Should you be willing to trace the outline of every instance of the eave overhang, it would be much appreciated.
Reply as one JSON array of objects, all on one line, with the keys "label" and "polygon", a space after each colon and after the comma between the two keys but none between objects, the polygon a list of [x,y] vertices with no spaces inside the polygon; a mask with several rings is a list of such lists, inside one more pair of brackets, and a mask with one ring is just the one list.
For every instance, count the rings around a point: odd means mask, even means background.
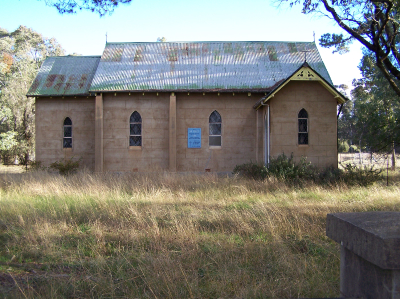
[{"label": "eave overhang", "polygon": [[88,97],[93,96],[93,93],[78,93],[76,94],[47,94],[43,95],[27,94],[26,97],[42,98],[49,97],[57,97],[61,98],[68,97]]},{"label": "eave overhang", "polygon": [[184,93],[188,92],[193,93],[209,93],[213,92],[228,93],[234,92],[239,93],[264,93],[269,94],[273,88],[255,88],[241,89],[237,88],[237,89],[233,88],[229,89],[219,88],[213,89],[154,89],[132,90],[129,89],[125,90],[90,90],[91,93],[144,93],[142,92],[149,93],[155,92],[162,93],[168,93],[172,92],[177,93]]},{"label": "eave overhang", "polygon": [[273,89],[269,94],[261,98],[253,107],[253,108],[257,110],[264,105],[272,98],[285,86],[291,81],[311,81],[318,82],[326,88],[334,97],[337,101],[338,104],[343,104],[349,100],[349,99],[342,94],[331,84],[327,81],[313,69],[309,66],[307,62],[304,62],[295,72],[280,84]]}]

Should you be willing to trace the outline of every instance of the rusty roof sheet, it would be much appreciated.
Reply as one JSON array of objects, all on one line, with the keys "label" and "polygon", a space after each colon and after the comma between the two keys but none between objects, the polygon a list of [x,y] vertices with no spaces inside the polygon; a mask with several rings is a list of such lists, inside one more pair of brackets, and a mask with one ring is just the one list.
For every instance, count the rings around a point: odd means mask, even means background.
[{"label": "rusty roof sheet", "polygon": [[90,86],[100,60],[100,56],[61,56],[59,57],[48,57],[42,65],[40,70],[30,88],[26,96],[46,96],[69,95],[88,95]]},{"label": "rusty roof sheet", "polygon": [[305,56],[309,65],[331,84],[333,84],[314,42],[179,42],[157,43],[107,43],[89,91],[232,91],[269,91],[288,77],[305,62]]}]

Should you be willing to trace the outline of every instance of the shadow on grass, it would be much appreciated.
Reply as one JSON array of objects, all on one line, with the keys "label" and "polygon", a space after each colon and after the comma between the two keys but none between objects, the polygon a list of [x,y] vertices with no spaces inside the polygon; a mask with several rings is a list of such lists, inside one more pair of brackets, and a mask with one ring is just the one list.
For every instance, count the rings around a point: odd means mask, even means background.
[{"label": "shadow on grass", "polygon": [[45,256],[39,262],[0,262],[0,298],[96,298],[107,297],[130,298],[276,298],[305,297],[320,297],[337,295],[339,286],[339,252],[335,243],[326,239],[312,238],[308,236],[302,237],[291,235],[275,241],[261,232],[245,237],[233,234],[229,235],[216,232],[200,234],[196,240],[183,246],[181,241],[170,240],[164,244],[161,237],[155,240],[137,240],[137,244],[120,251],[93,257],[84,256],[70,263],[46,261]]}]

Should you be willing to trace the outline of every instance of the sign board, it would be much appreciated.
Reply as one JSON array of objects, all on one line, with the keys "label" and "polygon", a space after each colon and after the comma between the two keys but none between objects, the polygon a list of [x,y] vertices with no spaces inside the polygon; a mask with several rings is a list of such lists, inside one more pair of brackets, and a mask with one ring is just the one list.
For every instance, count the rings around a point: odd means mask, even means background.
[{"label": "sign board", "polygon": [[201,148],[201,128],[188,128],[188,148]]}]

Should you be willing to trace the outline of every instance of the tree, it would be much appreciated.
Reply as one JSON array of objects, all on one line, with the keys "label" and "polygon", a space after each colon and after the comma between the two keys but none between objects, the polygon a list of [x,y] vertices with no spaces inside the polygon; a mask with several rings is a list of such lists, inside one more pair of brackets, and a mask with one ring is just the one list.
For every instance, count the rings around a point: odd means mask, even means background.
[{"label": "tree", "polygon": [[342,141],[347,140],[349,141],[349,145],[353,145],[356,135],[355,121],[354,114],[354,109],[353,111],[354,106],[353,101],[347,101],[343,106],[341,110],[340,118],[338,120],[338,138]]},{"label": "tree", "polygon": [[365,129],[365,139],[372,151],[392,151],[392,167],[395,168],[395,147],[400,144],[400,106],[399,102],[394,100],[397,95],[388,85],[385,79],[380,71],[374,63],[373,53],[364,50],[364,55],[361,61],[360,68],[363,78],[354,81],[355,88],[353,91],[353,96],[355,99],[355,109],[358,110],[359,118],[363,120]]},{"label": "tree", "polygon": [[112,14],[119,4],[128,4],[133,0],[44,0],[45,4],[56,8],[60,14],[72,14],[82,10],[88,10],[97,13],[101,16],[108,14]]},{"label": "tree", "polygon": [[4,162],[18,155],[20,161],[29,160],[29,157],[34,150],[34,99],[25,96],[43,61],[48,56],[63,55],[64,51],[55,39],[49,39],[45,38],[40,34],[24,26],[20,26],[17,30],[10,32],[0,28],[0,59],[0,79],[0,150]]},{"label": "tree", "polygon": [[371,152],[392,152],[392,163],[395,163],[394,148],[400,144],[400,103],[396,101],[397,95],[390,87],[379,69],[374,62],[374,54],[364,49],[364,54],[359,67],[362,74],[362,79],[352,81],[355,87],[351,92],[353,101],[344,106],[343,113],[339,119],[338,128],[340,138],[350,140],[350,142],[357,142],[361,148],[366,148]]},{"label": "tree", "polygon": [[321,46],[329,48],[333,47],[335,52],[342,53],[348,51],[348,44],[357,39],[366,49],[371,52],[375,63],[380,70],[385,78],[397,95],[396,100],[400,102],[400,54],[398,50],[399,42],[399,26],[400,0],[382,0],[378,1],[364,0],[276,0],[279,4],[284,3],[288,3],[292,6],[298,4],[302,4],[302,12],[305,14],[317,14],[326,16],[332,19],[345,31],[345,35],[341,34],[327,33],[321,36],[319,41]]}]

